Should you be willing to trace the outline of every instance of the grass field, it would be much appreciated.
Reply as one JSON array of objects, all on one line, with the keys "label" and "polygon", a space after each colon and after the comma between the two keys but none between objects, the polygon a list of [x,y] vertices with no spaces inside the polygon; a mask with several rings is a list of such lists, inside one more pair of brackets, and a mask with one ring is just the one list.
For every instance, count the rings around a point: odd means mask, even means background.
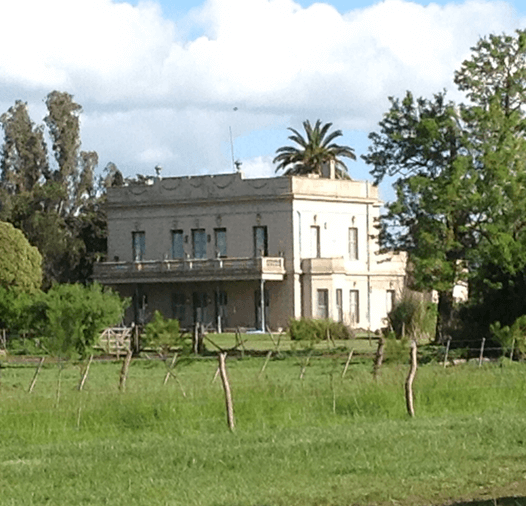
[{"label": "grass field", "polygon": [[166,369],[162,362],[142,360],[133,361],[125,393],[118,392],[120,362],[94,362],[84,392],[76,391],[80,370],[72,365],[65,366],[60,376],[60,396],[57,395],[58,369],[55,363],[44,366],[32,395],[26,392],[34,372],[34,364],[3,361],[0,382],[0,505],[82,504],[141,505],[287,506],[396,504],[401,505],[446,504],[475,501],[469,504],[526,505],[526,365],[506,362],[477,366],[472,363],[445,369],[433,363],[419,368],[415,382],[415,420],[406,417],[403,393],[406,365],[385,365],[377,382],[372,379],[370,362],[354,361],[342,380],[345,352],[331,357],[312,356],[303,380],[298,379],[305,359],[286,356],[272,359],[262,375],[263,357],[227,360],[235,407],[236,431],[230,434],[226,426],[224,400],[220,379],[213,381],[218,362],[211,357],[180,364],[176,370],[178,379],[163,386]]}]

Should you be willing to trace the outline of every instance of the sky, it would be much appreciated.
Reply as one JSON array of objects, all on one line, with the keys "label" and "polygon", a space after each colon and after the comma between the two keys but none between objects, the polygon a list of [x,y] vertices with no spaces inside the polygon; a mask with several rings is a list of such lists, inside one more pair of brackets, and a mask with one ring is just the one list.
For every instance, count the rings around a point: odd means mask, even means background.
[{"label": "sky", "polygon": [[[81,119],[82,149],[99,153],[99,172],[111,161],[127,176],[154,174],[154,166],[161,165],[163,177],[233,172],[233,160],[240,161],[245,177],[273,177],[276,148],[290,144],[288,126],[302,131],[303,120],[330,122],[344,133],[337,142],[354,147],[359,161],[348,161],[349,172],[354,179],[370,179],[369,168],[359,157],[367,152],[369,133],[376,130],[383,114],[389,109],[388,96],[402,97],[408,89],[416,96],[429,97],[446,88],[451,99],[463,100],[452,81],[454,73],[480,38],[492,34],[511,33],[526,26],[526,3],[521,0],[410,1],[404,0],[329,0],[320,3],[309,0],[127,0],[21,0],[0,2],[0,49],[0,113],[4,112],[18,100],[27,101],[32,119],[41,124],[45,113],[44,97],[53,90],[70,92],[83,108]],[[388,201],[394,197],[389,180],[380,187],[381,196]]]}]

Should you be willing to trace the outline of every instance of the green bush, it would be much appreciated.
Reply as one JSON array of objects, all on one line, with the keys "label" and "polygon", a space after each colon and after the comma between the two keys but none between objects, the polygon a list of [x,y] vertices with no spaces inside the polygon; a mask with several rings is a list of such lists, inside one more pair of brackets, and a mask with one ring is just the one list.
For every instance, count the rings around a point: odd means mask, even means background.
[{"label": "green bush", "polygon": [[16,288],[22,291],[27,291],[32,292],[39,289],[42,283],[42,257],[36,247],[31,246],[21,230],[14,228],[11,224],[0,221],[0,285],[9,288]]},{"label": "green bush", "polygon": [[410,341],[408,337],[397,338],[394,332],[390,332],[385,340],[384,359],[386,363],[404,364],[408,362],[410,346],[409,345]]},{"label": "green bush", "polygon": [[336,322],[330,319],[313,319],[302,318],[298,319],[293,319],[289,320],[289,333],[291,340],[315,342],[327,339],[328,335],[335,340],[351,339],[354,338],[353,332],[341,322]]},{"label": "green bush", "polygon": [[119,323],[129,302],[110,290],[96,283],[86,287],[79,284],[56,284],[47,293],[36,296],[31,309],[33,319],[43,339],[45,349],[55,356],[66,358],[77,357],[83,359],[91,352],[102,330]]},{"label": "green bush", "polygon": [[422,300],[416,295],[404,294],[401,299],[397,302],[392,310],[388,315],[389,324],[398,339],[405,337],[413,339],[430,338],[434,335],[436,323],[437,313],[436,304]]},{"label": "green bush", "polygon": [[510,326],[501,327],[500,322],[496,322],[489,327],[496,341],[501,345],[503,353],[509,353],[513,349],[515,354],[521,359],[524,359],[526,355],[526,315],[522,315]]},{"label": "green bush", "polygon": [[150,347],[155,348],[162,356],[167,356],[171,348],[180,347],[187,348],[187,339],[180,331],[180,325],[178,319],[165,319],[159,311],[155,311],[152,320],[145,326],[145,344]]}]

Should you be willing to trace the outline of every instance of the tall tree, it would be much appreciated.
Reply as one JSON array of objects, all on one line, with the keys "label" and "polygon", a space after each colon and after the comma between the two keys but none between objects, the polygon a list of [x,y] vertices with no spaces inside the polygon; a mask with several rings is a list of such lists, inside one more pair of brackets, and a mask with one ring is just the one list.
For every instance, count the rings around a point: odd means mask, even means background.
[{"label": "tall tree", "polygon": [[439,319],[437,327],[437,339],[442,340],[448,327],[447,314],[451,305],[451,289],[454,282],[464,275],[470,275],[470,298],[475,307],[471,314],[484,323],[485,331],[493,320],[513,310],[515,317],[526,312],[526,303],[519,302],[498,304],[497,299],[526,301],[526,129],[524,110],[526,94],[526,31],[518,31],[515,37],[504,35],[481,39],[455,76],[455,80],[461,90],[465,91],[471,102],[460,106],[444,103],[442,94],[436,95],[433,101],[420,99],[415,102],[409,92],[402,102],[391,98],[391,109],[380,123],[381,131],[370,135],[372,143],[365,160],[373,165],[372,173],[378,182],[386,175],[396,176],[397,200],[388,206],[381,235],[385,247],[407,249],[415,266],[416,285],[426,288],[439,290]]},{"label": "tall tree", "polygon": [[343,179],[349,179],[348,170],[342,158],[356,159],[353,148],[336,144],[334,140],[343,135],[341,129],[329,133],[332,123],[322,124],[320,120],[316,121],[314,128],[307,119],[303,124],[307,136],[303,137],[296,129],[288,128],[293,134],[288,138],[300,146],[287,146],[277,149],[273,163],[278,163],[276,172],[284,170],[285,175],[298,175],[315,174],[322,175],[324,165],[331,162],[335,162],[336,177]]},{"label": "tall tree", "polygon": [[439,297],[436,340],[441,342],[447,338],[452,322],[454,285],[465,275],[466,252],[474,243],[474,213],[477,195],[473,191],[473,184],[476,178],[463,134],[458,108],[454,103],[446,101],[445,93],[437,93],[432,100],[415,99],[409,91],[402,101],[390,97],[391,107],[380,123],[380,133],[370,133],[371,144],[368,155],[362,156],[367,163],[373,165],[372,173],[377,184],[386,176],[397,176],[395,185],[397,196],[395,201],[387,205],[387,212],[381,220],[380,240],[384,249],[403,250],[408,252],[413,271],[414,289],[437,289]]},{"label": "tall tree", "polygon": [[83,200],[93,196],[94,184],[94,170],[98,163],[98,155],[94,152],[88,152],[80,151],[81,142],[80,137],[80,115],[83,108],[73,100],[73,96],[65,92],[54,91],[47,95],[46,103],[49,114],[43,119],[48,127],[53,143],[52,147],[58,167],[52,174],[52,180],[65,190],[64,198],[58,204],[57,210],[62,217],[71,213],[75,213]]},{"label": "tall tree", "polygon": [[6,220],[23,230],[29,240],[43,254],[44,288],[49,287],[54,282],[78,281],[86,282],[91,275],[93,261],[105,254],[105,220],[104,213],[98,204],[99,196],[95,183],[94,172],[98,162],[98,154],[93,151],[80,151],[80,114],[82,109],[68,93],[53,91],[46,98],[48,113],[44,121],[48,128],[56,164],[48,161],[44,139],[44,127],[34,125],[29,116],[26,104],[19,101],[0,118],[5,134],[0,169],[0,219]]},{"label": "tall tree", "polygon": [[16,101],[14,105],[5,113],[0,116],[0,122],[4,130],[4,140],[0,167],[1,171],[1,186],[10,193],[30,192],[48,173],[47,151],[42,127],[34,124],[29,116],[27,104],[21,101]]},{"label": "tall tree", "polygon": [[473,50],[471,57],[462,64],[454,79],[461,90],[465,90],[472,103],[464,108],[464,117],[473,147],[476,165],[480,175],[478,184],[485,212],[479,245],[474,252],[474,260],[470,286],[472,319],[471,328],[484,333],[493,321],[498,320],[505,325],[513,323],[516,318],[526,313],[526,204],[526,30],[519,30],[513,35],[491,35],[480,40]]}]

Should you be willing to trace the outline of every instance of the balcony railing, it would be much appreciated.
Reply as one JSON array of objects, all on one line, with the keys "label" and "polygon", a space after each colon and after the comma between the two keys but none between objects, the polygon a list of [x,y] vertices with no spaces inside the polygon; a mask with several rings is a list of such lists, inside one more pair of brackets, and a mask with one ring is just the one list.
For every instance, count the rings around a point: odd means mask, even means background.
[{"label": "balcony railing", "polygon": [[104,283],[162,282],[180,282],[226,280],[250,280],[254,279],[283,280],[285,273],[284,257],[262,257],[260,258],[227,258],[205,259],[183,259],[125,262],[107,262],[95,264],[94,269],[94,278]]}]

